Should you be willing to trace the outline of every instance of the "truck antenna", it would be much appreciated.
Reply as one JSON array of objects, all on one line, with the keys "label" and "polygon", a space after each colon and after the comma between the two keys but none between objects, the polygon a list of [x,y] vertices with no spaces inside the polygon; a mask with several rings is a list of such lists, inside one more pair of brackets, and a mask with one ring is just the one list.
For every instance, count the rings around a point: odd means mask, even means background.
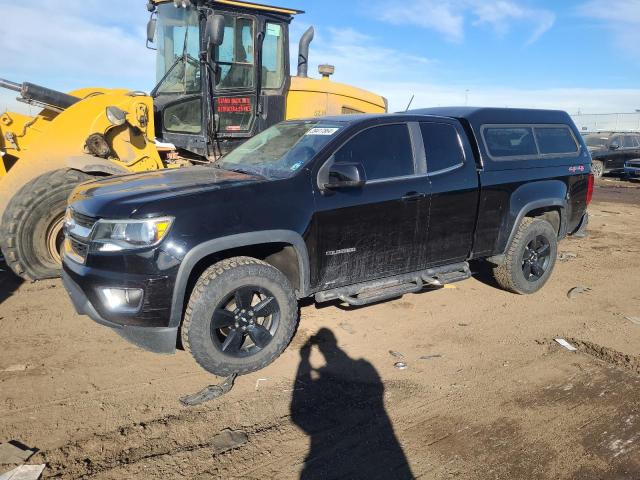
[{"label": "truck antenna", "polygon": [[405,110],[406,113],[409,109],[414,99],[415,95],[413,93],[411,97],[411,98]]}]

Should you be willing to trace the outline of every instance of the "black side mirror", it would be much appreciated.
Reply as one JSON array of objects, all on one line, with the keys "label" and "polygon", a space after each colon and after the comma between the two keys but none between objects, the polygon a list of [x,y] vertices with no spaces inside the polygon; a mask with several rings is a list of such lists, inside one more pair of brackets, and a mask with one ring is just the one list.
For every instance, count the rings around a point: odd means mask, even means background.
[{"label": "black side mirror", "polygon": [[209,46],[214,47],[222,45],[224,38],[225,24],[225,20],[224,16],[215,14],[208,17],[205,30],[205,37],[207,42]]},{"label": "black side mirror", "polygon": [[614,151],[619,149],[620,148],[619,145],[615,144],[611,144],[609,147],[610,150]]},{"label": "black side mirror", "polygon": [[366,174],[363,166],[359,163],[334,163],[329,170],[327,183],[325,183],[324,188],[328,189],[353,188],[362,187],[366,182]]}]

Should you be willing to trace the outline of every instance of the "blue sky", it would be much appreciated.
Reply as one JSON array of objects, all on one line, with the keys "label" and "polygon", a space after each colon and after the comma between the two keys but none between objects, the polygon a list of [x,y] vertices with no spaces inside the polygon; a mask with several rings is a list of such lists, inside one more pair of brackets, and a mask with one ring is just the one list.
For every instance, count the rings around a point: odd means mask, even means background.
[{"label": "blue sky", "polygon": [[[392,110],[403,109],[413,94],[415,107],[457,104],[562,108],[574,113],[631,112],[640,108],[640,0],[573,0],[551,1],[515,0],[341,0],[284,0],[278,4],[307,10],[292,23],[292,53],[297,52],[297,39],[311,23],[316,29],[316,37],[311,47],[312,73],[320,62],[336,65],[334,80],[363,87],[389,97]],[[148,18],[144,0],[0,0],[0,41],[3,47],[2,77],[18,81],[26,80],[65,90],[83,86],[119,86],[149,91],[153,86],[155,74],[153,53],[144,47],[145,25]],[[0,100],[0,109],[14,106],[4,93]]]}]

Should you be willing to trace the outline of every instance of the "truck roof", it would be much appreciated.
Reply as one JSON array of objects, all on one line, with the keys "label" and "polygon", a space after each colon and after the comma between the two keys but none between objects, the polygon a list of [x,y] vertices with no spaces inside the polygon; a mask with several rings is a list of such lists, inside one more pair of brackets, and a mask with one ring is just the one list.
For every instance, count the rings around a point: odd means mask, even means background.
[{"label": "truck roof", "polygon": [[325,120],[346,123],[354,123],[376,117],[385,118],[392,117],[421,116],[442,117],[456,119],[466,119],[474,128],[486,124],[565,124],[572,126],[573,122],[567,112],[558,110],[483,107],[442,107],[415,109],[404,112],[372,114],[364,114],[315,117]]},{"label": "truck roof", "polygon": [[563,124],[574,125],[567,112],[559,110],[510,108],[476,107],[436,107],[434,108],[417,109],[406,112],[407,114],[430,115],[461,119],[466,119],[471,125],[478,126],[484,124],[516,124],[520,123],[529,124],[534,123],[549,124]]}]

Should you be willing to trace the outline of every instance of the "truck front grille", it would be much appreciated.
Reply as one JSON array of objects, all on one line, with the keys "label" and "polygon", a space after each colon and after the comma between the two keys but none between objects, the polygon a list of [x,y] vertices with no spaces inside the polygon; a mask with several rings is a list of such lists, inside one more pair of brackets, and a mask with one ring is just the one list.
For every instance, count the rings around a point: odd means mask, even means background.
[{"label": "truck front grille", "polygon": [[73,219],[77,225],[81,226],[88,229],[91,230],[97,221],[96,218],[85,215],[79,213],[74,210],[72,214]]},{"label": "truck front grille", "polygon": [[67,253],[73,258],[81,263],[85,262],[88,252],[91,232],[98,219],[77,212],[74,210],[71,211],[71,220],[66,228],[67,243]]}]

